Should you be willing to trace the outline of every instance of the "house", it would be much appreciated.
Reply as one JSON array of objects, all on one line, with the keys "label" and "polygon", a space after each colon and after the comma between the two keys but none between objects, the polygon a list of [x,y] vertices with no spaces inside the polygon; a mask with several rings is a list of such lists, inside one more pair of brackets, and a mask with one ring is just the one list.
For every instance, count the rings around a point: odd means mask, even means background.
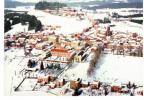
[{"label": "house", "polygon": [[69,50],[63,47],[57,47],[51,50],[52,56],[63,57],[69,57],[70,56],[70,52],[68,52]]},{"label": "house", "polygon": [[[70,50],[59,45],[58,47],[58,44],[55,48],[51,49],[51,52],[52,56],[57,56],[55,57],[59,58],[58,62],[65,63],[71,62],[73,57],[74,57],[75,53],[75,51],[74,50]],[[57,60],[56,59],[56,61],[57,61]]]}]

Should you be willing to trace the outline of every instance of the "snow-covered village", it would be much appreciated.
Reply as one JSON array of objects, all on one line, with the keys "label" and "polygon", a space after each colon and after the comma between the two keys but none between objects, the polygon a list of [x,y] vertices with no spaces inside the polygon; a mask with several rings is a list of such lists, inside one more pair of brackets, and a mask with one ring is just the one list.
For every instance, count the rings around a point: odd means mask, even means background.
[{"label": "snow-covered village", "polygon": [[[4,24],[5,24],[4,29],[5,29],[4,36],[4,86],[4,93],[7,95],[23,96],[27,95],[36,96],[36,95],[43,96],[143,96],[143,67],[144,63],[143,58],[143,8],[132,7],[126,8],[99,8],[94,9],[94,4],[87,7],[85,6],[87,2],[82,3],[83,6],[70,6],[71,3],[64,3],[69,0],[37,0],[37,2],[32,5],[25,4],[24,6],[10,7],[5,7]],[[126,6],[128,6],[130,0],[110,0],[115,2],[122,1],[128,1]],[[16,2],[23,0],[14,0]],[[91,0],[94,2],[100,0]],[[4,0],[9,2],[12,0]],[[116,5],[118,3],[112,3]],[[80,4],[77,2],[73,2],[75,3]]]}]

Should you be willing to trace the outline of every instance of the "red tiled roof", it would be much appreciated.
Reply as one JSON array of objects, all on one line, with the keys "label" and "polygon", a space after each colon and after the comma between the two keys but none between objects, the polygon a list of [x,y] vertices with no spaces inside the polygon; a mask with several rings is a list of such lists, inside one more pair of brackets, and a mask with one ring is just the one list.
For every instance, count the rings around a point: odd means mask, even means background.
[{"label": "red tiled roof", "polygon": [[56,49],[52,49],[51,52],[55,52],[64,53],[68,53],[68,50],[67,49],[55,48]]}]

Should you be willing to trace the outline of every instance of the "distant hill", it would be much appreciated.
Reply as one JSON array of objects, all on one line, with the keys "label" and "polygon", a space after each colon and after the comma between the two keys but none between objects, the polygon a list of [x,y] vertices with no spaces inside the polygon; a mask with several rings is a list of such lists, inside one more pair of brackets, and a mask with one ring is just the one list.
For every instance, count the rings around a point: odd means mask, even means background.
[{"label": "distant hill", "polygon": [[34,3],[25,3],[14,1],[9,0],[5,0],[4,3],[4,7],[7,8],[16,8],[16,6],[34,6],[36,4]]},{"label": "distant hill", "polygon": [[54,2],[39,2],[35,4],[35,9],[43,10],[46,9],[55,9],[64,7],[68,6],[64,3]]},{"label": "distant hill", "polygon": [[103,4],[105,2],[97,1],[90,1],[88,2],[75,2],[67,3],[68,6],[85,6],[97,4]]},{"label": "distant hill", "polygon": [[[143,8],[143,0],[127,0],[127,4],[126,2],[123,1],[125,0],[122,0],[118,3],[116,3],[116,0],[99,0],[101,1],[96,1],[82,2],[71,3],[67,3],[69,7],[70,6],[79,6],[90,9],[94,9],[107,8]],[[88,7],[91,5],[96,5],[98,6]]]},{"label": "distant hill", "polygon": [[105,8],[143,8],[143,3],[137,2],[133,3],[111,3],[99,4],[101,5],[91,7],[87,6],[81,6],[84,8],[91,10],[93,10]]},{"label": "distant hill", "polygon": [[128,0],[128,2],[141,2],[142,4],[143,0]]}]

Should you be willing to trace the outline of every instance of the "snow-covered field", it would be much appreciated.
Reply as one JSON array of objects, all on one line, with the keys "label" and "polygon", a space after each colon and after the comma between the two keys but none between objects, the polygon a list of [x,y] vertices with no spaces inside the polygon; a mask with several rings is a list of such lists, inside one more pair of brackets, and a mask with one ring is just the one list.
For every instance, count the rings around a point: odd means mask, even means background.
[{"label": "snow-covered field", "polygon": [[[114,9],[110,9],[106,8],[108,9],[97,9],[96,11],[99,13],[107,13],[105,12],[112,14],[114,12],[118,13],[118,14],[126,16],[124,15],[130,15],[134,14],[141,13],[143,12],[143,8],[126,8]],[[136,12],[131,12],[134,11]]]},{"label": "snow-covered field", "polygon": [[128,33],[130,32],[134,33],[135,32],[142,35],[143,33],[143,26],[139,24],[127,21],[123,21],[125,22],[115,22],[113,23],[117,26],[111,28],[111,30],[119,32],[123,32]]},{"label": "snow-covered field", "polygon": [[7,10],[20,11],[29,11],[34,9],[34,6],[18,6],[15,8],[5,8],[3,9]]},{"label": "snow-covered field", "polygon": [[116,32],[132,33],[137,33],[141,35],[143,35],[143,25],[131,22],[127,21],[119,21],[121,22],[112,21],[111,23],[105,24],[99,24],[99,26],[106,27],[110,25],[116,25],[113,27],[111,27],[111,31]]},{"label": "snow-covered field", "polygon": [[17,96],[25,96],[23,95],[28,96],[56,96],[51,93],[48,93],[40,91],[19,91],[21,92],[16,92],[12,95]]},{"label": "snow-covered field", "polygon": [[37,18],[41,21],[43,25],[55,25],[53,26],[57,25],[61,26],[60,31],[59,29],[56,33],[68,34],[73,33],[80,32],[85,28],[86,28],[92,24],[87,20],[78,21],[76,18],[68,18],[60,16],[52,15],[51,14],[36,10],[32,10],[28,13],[31,15],[33,15],[37,16]]},{"label": "snow-covered field", "polygon": [[141,84],[142,86],[143,82],[143,70],[142,72],[144,61],[143,63],[143,59],[142,57],[138,57],[124,56],[126,57],[119,55],[105,55],[103,56],[102,56],[100,60],[98,61],[100,61],[97,65],[96,72],[95,77],[96,75],[96,79],[100,79],[102,81],[106,81],[110,83],[110,82],[114,83],[112,82],[121,83],[125,83],[129,81],[133,82],[137,84]]},{"label": "snow-covered field", "polygon": [[7,33],[6,31],[6,34],[11,34],[12,35],[16,34],[20,32],[29,32],[34,33],[35,31],[34,30],[28,31],[28,25],[23,25],[25,26],[21,25],[21,23],[18,24],[14,25],[13,24],[11,31],[10,29]]},{"label": "snow-covered field", "polygon": [[[19,49],[15,50],[10,50],[6,52],[5,53],[4,71],[4,94],[9,95],[12,93],[13,83],[14,78],[17,73],[18,75],[18,72],[24,68],[25,68],[25,65],[28,59],[23,57],[24,56],[24,52],[23,49],[19,50]],[[20,81],[18,80],[16,81],[19,83],[17,83],[18,85],[21,80]]]},{"label": "snow-covered field", "polygon": [[129,81],[133,82],[140,85],[143,85],[143,67],[144,63],[143,58],[137,57],[125,56],[119,55],[115,55],[109,54],[107,55],[101,55],[101,58],[99,59],[95,69],[95,71],[92,76],[88,76],[87,74],[87,70],[89,66],[89,63],[80,63],[66,71],[61,77],[64,77],[68,79],[73,79],[73,78],[77,79],[78,78],[82,78],[84,80],[88,81],[99,80],[103,82],[107,82],[109,83],[116,84],[127,83]]}]

